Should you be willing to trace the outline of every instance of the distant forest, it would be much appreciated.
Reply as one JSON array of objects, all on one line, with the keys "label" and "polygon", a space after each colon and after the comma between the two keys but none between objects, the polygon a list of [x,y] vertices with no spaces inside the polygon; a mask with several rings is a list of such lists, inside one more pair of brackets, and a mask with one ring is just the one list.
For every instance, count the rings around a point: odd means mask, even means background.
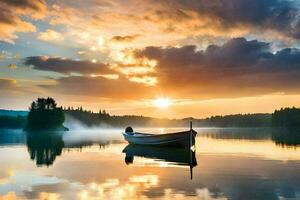
[{"label": "distant forest", "polygon": [[294,108],[283,108],[279,110],[276,110],[272,115],[272,126],[279,127],[300,128],[300,109],[298,108],[292,107]]},{"label": "distant forest", "polygon": [[0,117],[0,128],[5,129],[22,129],[26,127],[27,123],[27,116],[21,116],[19,115],[15,116],[3,115],[1,116]]},{"label": "distant forest", "polygon": [[80,107],[75,109],[71,108],[64,110],[66,118],[71,117],[81,122],[87,126],[91,126],[108,125],[116,127],[135,126],[143,127],[147,126],[156,127],[183,127],[188,126],[190,121],[193,121],[193,126],[210,127],[267,127],[271,125],[271,114],[248,114],[242,115],[242,114],[222,116],[216,116],[204,119],[187,118],[181,119],[161,119],[141,116],[131,115],[127,115],[121,116],[111,115],[104,110],[100,110],[97,114],[91,111],[84,110]]},{"label": "distant forest", "polygon": [[[202,127],[272,127],[300,127],[300,108],[285,108],[280,110],[276,110],[273,114],[241,114],[221,116],[215,116],[203,119],[186,118],[182,119],[162,119],[132,115],[127,115],[121,116],[111,115],[103,109],[96,113],[91,111],[85,110],[81,107],[77,108],[68,107],[63,109],[65,116],[67,122],[74,120],[78,121],[87,127],[100,126],[107,126],[123,128],[127,126],[142,127],[188,127],[189,121],[193,121],[193,126]],[[0,128],[22,128],[26,127],[27,121],[27,116],[12,116],[0,115]]]}]

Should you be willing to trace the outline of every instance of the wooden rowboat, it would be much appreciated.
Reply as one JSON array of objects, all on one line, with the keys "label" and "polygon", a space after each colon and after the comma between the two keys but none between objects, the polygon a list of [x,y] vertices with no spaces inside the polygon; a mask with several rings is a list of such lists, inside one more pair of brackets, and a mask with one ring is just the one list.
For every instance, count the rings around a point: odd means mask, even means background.
[{"label": "wooden rowboat", "polygon": [[124,139],[130,143],[130,144],[147,145],[163,146],[184,147],[190,147],[194,145],[195,143],[195,137],[197,133],[196,131],[192,129],[192,125],[190,129],[191,130],[173,133],[159,134],[154,134],[144,133],[134,132],[131,127],[127,127],[125,132],[123,133]]}]

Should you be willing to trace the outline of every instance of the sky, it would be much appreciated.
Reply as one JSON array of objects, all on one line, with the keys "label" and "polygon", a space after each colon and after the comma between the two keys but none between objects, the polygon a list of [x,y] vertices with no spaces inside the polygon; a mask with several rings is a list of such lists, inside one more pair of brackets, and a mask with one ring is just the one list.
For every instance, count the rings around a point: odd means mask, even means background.
[{"label": "sky", "polygon": [[282,107],[300,106],[300,0],[166,0],[162,1],[152,0],[38,0],[0,0],[0,108],[9,109],[27,109],[31,102],[38,97],[53,97],[62,106],[79,106],[97,112],[101,109],[106,109],[109,113],[119,115],[131,114],[165,118],[203,117],[241,113],[269,113]]}]

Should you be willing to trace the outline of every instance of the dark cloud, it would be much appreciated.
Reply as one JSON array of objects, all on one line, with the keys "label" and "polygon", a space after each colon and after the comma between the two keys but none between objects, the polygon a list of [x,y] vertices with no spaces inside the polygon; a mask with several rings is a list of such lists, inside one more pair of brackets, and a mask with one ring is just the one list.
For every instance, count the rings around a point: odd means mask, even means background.
[{"label": "dark cloud", "polygon": [[152,98],[154,93],[154,88],[152,87],[146,86],[143,84],[132,82],[126,78],[121,76],[117,79],[109,79],[102,77],[93,77],[95,78],[89,77],[72,76],[68,77],[64,77],[57,80],[57,85],[51,86],[44,86],[42,87],[47,88],[53,91],[71,95],[84,96],[99,97],[115,99],[121,99],[125,100],[125,99],[148,98]]},{"label": "dark cloud", "polygon": [[12,79],[8,79],[0,78],[0,89],[3,90],[8,90],[14,88],[16,84],[16,81]]},{"label": "dark cloud", "polygon": [[16,32],[33,32],[37,29],[31,23],[24,21],[10,10],[6,7],[1,7],[2,5],[0,1],[1,12],[0,13],[0,41],[4,41],[6,42],[13,43],[14,41],[17,37]]},{"label": "dark cloud", "polygon": [[[140,50],[135,50],[134,55],[138,59],[145,58],[158,61],[154,72],[145,72],[144,76],[150,76],[157,79],[157,84],[151,86],[143,84],[139,79],[135,81],[129,77],[120,75],[118,79],[111,79],[104,77],[74,76],[70,76],[57,79],[57,85],[44,87],[64,94],[88,96],[111,98],[112,99],[131,99],[152,98],[161,92],[173,98],[211,99],[216,98],[226,98],[261,95],[273,93],[300,94],[300,50],[286,48],[275,53],[271,52],[269,43],[254,40],[248,41],[243,38],[236,38],[228,41],[222,45],[210,45],[204,50],[197,50],[196,46],[170,47],[165,48],[161,47],[150,47]],[[27,58],[26,64],[34,65],[35,69],[39,69],[58,72],[67,74],[74,72],[84,74],[95,73],[98,68],[97,64],[90,65],[84,61],[73,61],[53,58],[45,60],[39,56],[34,58]],[[100,69],[99,73],[103,73]]]},{"label": "dark cloud", "polygon": [[111,38],[111,41],[116,42],[131,42],[135,40],[139,37],[141,36],[139,34],[135,34],[135,35],[119,36],[115,36]]},{"label": "dark cloud", "polygon": [[43,0],[34,0],[36,1],[28,0],[1,0],[1,2],[9,6],[11,6],[15,8],[27,9],[31,9],[33,11],[38,11],[38,12],[44,9],[45,6],[46,8],[46,2]]},{"label": "dark cloud", "polygon": [[11,11],[9,10],[4,7],[4,8],[1,9],[0,16],[0,23],[7,24],[12,24],[16,23],[16,17],[12,14],[14,13],[9,12]]},{"label": "dark cloud", "polygon": [[147,15],[143,18],[146,20],[152,21],[155,22],[159,22],[160,20],[164,20],[163,21],[171,19],[176,21],[179,22],[184,22],[185,20],[189,20],[192,16],[182,10],[175,7],[173,8],[168,6],[169,10],[155,10],[150,14],[152,15]]},{"label": "dark cloud", "polygon": [[236,38],[226,42],[223,46],[212,45],[208,46],[206,50],[202,51],[196,49],[196,46],[184,46],[179,48],[171,47],[166,48],[156,47],[148,47],[143,50],[136,51],[136,57],[145,57],[149,59],[154,59],[158,61],[156,68],[159,84],[167,91],[176,91],[177,96],[185,94],[190,96],[207,97],[207,98],[214,97],[249,96],[275,92],[296,93],[300,93],[300,50],[296,49],[283,49],[273,54],[270,50],[269,43],[261,42],[255,40],[249,41],[243,38]]},{"label": "dark cloud", "polygon": [[[17,37],[16,33],[21,32],[36,32],[36,27],[32,23],[28,21],[28,18],[36,19],[43,19],[46,14],[47,10],[47,6],[44,0],[39,0],[34,1],[28,0],[1,0],[0,3],[0,41],[6,41],[4,42],[14,43],[14,41]],[[26,16],[27,18],[22,18],[22,16]]]},{"label": "dark cloud", "polygon": [[148,47],[140,51],[136,51],[136,55],[139,57],[144,56],[150,59],[158,60],[162,68],[172,65],[172,69],[179,68],[192,69],[197,70],[202,69],[209,65],[210,69],[215,68],[221,69],[220,67],[229,69],[230,68],[244,67],[255,64],[257,61],[271,57],[273,55],[270,51],[269,44],[264,42],[260,42],[256,40],[248,41],[243,38],[236,38],[231,40],[230,40],[221,46],[213,45],[208,46],[206,50],[204,51],[201,50],[197,51],[195,46],[191,45],[178,48],[174,47],[163,48],[159,47]]},{"label": "dark cloud", "polygon": [[[297,1],[281,0],[217,0],[213,1],[207,0],[177,0],[173,1],[163,1],[165,8],[160,11],[157,11],[153,14],[161,17],[161,21],[172,18],[178,22],[187,18],[186,13],[188,11],[192,11],[197,13],[199,18],[211,19],[210,26],[217,26],[219,30],[222,29],[224,30],[241,26],[246,26],[250,28],[259,29],[260,31],[271,30],[275,30],[289,37],[300,39],[300,33],[299,4]],[[203,25],[196,25],[189,28],[193,29],[202,28]]]},{"label": "dark cloud", "polygon": [[[206,99],[213,98],[235,97],[259,95],[278,92],[291,93],[300,93],[300,50],[296,49],[283,49],[275,53],[271,52],[269,43],[261,42],[256,40],[248,41],[243,38],[235,38],[220,46],[216,45],[210,45],[204,50],[197,50],[196,46],[170,47],[166,48],[158,47],[148,47],[142,50],[136,50],[134,54],[136,58],[145,58],[157,60],[157,65],[154,72],[146,73],[144,76],[150,75],[157,78],[158,82],[155,86],[147,86],[144,84],[132,82],[130,79],[122,76],[118,79],[113,80],[102,77],[87,77],[71,76],[58,79],[56,86],[47,86],[54,90],[67,94],[113,98],[117,99],[121,97],[125,99],[144,98],[153,98],[159,90],[165,93],[172,97],[182,98],[186,96],[190,98]],[[72,61],[59,59],[59,64],[55,64],[57,60],[44,62],[39,57],[38,62],[34,62],[37,69],[44,69],[66,73],[74,72],[83,73],[82,70],[88,70],[89,68],[83,69],[83,63],[76,61]],[[71,70],[74,65],[76,70]],[[94,71],[94,68],[88,72]]]},{"label": "dark cloud", "polygon": [[112,72],[106,64],[100,63],[93,63],[89,61],[83,60],[76,60],[66,59],[58,57],[53,57],[37,56],[35,57],[27,57],[24,62],[25,65],[29,66],[33,66],[34,69],[39,70],[56,72],[64,74],[77,73],[86,75],[97,74],[103,74],[112,73]]}]

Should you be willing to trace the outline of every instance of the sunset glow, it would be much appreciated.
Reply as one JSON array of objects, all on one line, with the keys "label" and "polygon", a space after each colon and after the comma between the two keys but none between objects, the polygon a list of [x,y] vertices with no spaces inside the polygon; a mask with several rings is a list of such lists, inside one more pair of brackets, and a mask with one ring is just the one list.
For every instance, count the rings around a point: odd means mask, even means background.
[{"label": "sunset glow", "polygon": [[171,105],[171,101],[169,99],[165,98],[158,98],[154,100],[154,105],[159,108],[166,108],[170,106]]},{"label": "sunset glow", "polygon": [[[216,3],[212,1],[142,1],[132,0],[126,3],[120,0],[105,1],[101,0],[89,1],[50,1],[46,0],[17,2],[5,0],[0,2],[2,14],[0,21],[0,108],[26,110],[33,99],[43,96],[53,96],[63,106],[82,106],[95,112],[103,108],[116,115],[136,114],[155,117],[162,116],[152,110],[153,106],[145,107],[141,102],[166,94],[172,96],[173,102],[181,102],[172,106],[172,112],[165,113],[168,118],[189,117],[200,117],[239,113],[260,113],[271,112],[282,107],[300,106],[300,102],[296,98],[300,93],[300,54],[299,37],[300,33],[299,6],[298,1],[266,1],[256,0],[250,5],[245,1],[229,1],[221,0]],[[171,101],[166,99],[155,99],[153,105],[158,109],[170,107]]]}]

